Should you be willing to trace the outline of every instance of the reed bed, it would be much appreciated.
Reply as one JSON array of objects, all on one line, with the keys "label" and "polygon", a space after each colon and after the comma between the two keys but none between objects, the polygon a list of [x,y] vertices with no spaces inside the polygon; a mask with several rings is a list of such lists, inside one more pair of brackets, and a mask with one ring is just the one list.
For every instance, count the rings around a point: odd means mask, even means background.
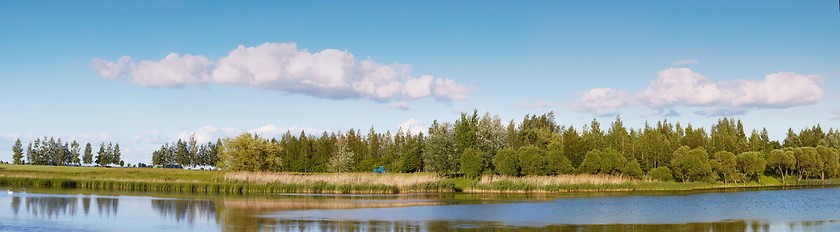
[{"label": "reed bed", "polygon": [[240,172],[231,172],[225,173],[223,179],[229,182],[240,182],[260,184],[310,184],[320,182],[331,184],[362,183],[367,184],[377,184],[404,187],[428,183],[437,183],[445,180],[445,178],[429,173],[401,174],[386,174],[364,173],[317,173],[313,174],[293,173],[255,172]]},{"label": "reed bed", "polygon": [[637,189],[637,184],[639,181],[617,176],[605,175],[596,175],[582,174],[580,175],[540,176],[532,176],[518,177],[495,175],[484,175],[478,182],[464,190],[467,192],[483,192],[506,193],[534,193],[567,192],[602,191],[632,191]]}]

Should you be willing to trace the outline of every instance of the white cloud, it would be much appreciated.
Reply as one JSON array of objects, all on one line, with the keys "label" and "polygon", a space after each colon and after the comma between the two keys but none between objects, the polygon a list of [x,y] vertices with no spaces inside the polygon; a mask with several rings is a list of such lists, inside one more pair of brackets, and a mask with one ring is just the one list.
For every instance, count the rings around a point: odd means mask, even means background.
[{"label": "white cloud", "polygon": [[247,131],[250,133],[255,133],[264,138],[274,138],[279,137],[287,131],[289,130],[289,129],[277,126],[273,124],[268,124],[263,126],[249,130]]},{"label": "white cloud", "polygon": [[99,73],[103,77],[110,79],[115,79],[125,75],[129,65],[131,62],[131,58],[127,56],[122,56],[116,62],[112,62],[104,59],[96,58],[92,60],[91,64]]},{"label": "white cloud", "polygon": [[211,83],[242,86],[287,93],[302,94],[316,97],[334,99],[361,98],[382,102],[403,101],[432,97],[439,101],[458,101],[467,99],[473,89],[449,79],[424,75],[418,78],[410,75],[413,67],[403,64],[381,64],[369,59],[357,60],[350,52],[331,49],[327,49],[314,53],[298,49],[295,43],[266,43],[253,47],[247,47],[240,45],[226,56],[214,61],[200,55],[171,53],[161,60],[133,62],[130,57],[124,56],[115,62],[96,58],[91,61],[91,65],[101,76],[110,79],[126,76],[135,83],[149,87],[178,87]]},{"label": "white cloud", "polygon": [[398,125],[397,124],[398,129],[404,133],[409,134],[416,135],[422,132],[425,133],[427,128],[424,123],[423,123],[416,119],[412,118],[411,118]]},{"label": "white cloud", "polygon": [[695,59],[680,59],[682,60],[677,60],[672,62],[671,65],[674,66],[683,66],[695,64],[699,63],[699,60]]},{"label": "white cloud", "polygon": [[583,94],[579,103],[575,104],[577,108],[587,112],[601,113],[634,104],[643,105],[655,110],[670,109],[677,107],[697,107],[702,109],[694,112],[701,115],[713,115],[718,116],[744,114],[752,109],[783,108],[814,104],[820,101],[824,95],[822,86],[823,79],[816,75],[805,75],[788,72],[781,72],[768,74],[761,80],[744,80],[714,81],[687,68],[669,68],[658,72],[658,78],[650,82],[648,86],[641,91],[629,96],[625,96],[624,92],[606,88],[599,88],[593,89]]},{"label": "white cloud", "polygon": [[586,112],[589,112],[601,115],[613,113],[616,109],[626,106],[629,103],[625,97],[625,92],[616,90],[609,88],[596,88],[581,94],[581,98],[580,102],[573,104],[572,107]]},{"label": "white cloud", "polygon": [[164,58],[158,61],[140,61],[137,65],[132,65],[131,74],[135,83],[149,87],[179,87],[191,84],[199,84],[205,82],[209,77],[208,69],[213,65],[206,57],[187,54],[183,55],[176,53],[171,53]]},{"label": "white cloud", "polygon": [[557,106],[557,104],[551,102],[545,101],[541,99],[537,99],[536,101],[532,102],[524,102],[520,104],[519,105],[520,108],[549,108]]},{"label": "white cloud", "polygon": [[202,127],[195,131],[183,131],[179,133],[178,138],[182,140],[189,140],[191,136],[195,136],[196,141],[199,143],[205,143],[210,141],[214,141],[219,138],[224,138],[237,136],[243,132],[242,130],[234,128],[218,128],[213,125],[207,125]]}]

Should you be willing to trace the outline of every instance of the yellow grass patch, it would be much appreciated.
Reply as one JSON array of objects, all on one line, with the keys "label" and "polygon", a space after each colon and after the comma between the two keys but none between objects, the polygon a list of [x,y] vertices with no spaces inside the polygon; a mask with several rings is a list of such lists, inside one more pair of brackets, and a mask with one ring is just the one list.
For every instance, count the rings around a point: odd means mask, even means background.
[{"label": "yellow grass patch", "polygon": [[488,184],[499,181],[509,181],[515,184],[528,184],[536,186],[563,185],[588,184],[598,185],[607,184],[619,184],[637,181],[623,177],[608,175],[601,175],[581,174],[579,175],[569,175],[547,176],[532,176],[516,177],[497,175],[484,175],[479,182],[479,184]]},{"label": "yellow grass patch", "polygon": [[420,173],[406,174],[392,173],[386,174],[364,173],[315,173],[311,174],[291,173],[255,172],[245,172],[239,171],[237,172],[229,172],[224,174],[224,180],[230,182],[241,182],[261,184],[279,183],[280,184],[309,184],[317,182],[323,182],[331,184],[378,184],[403,187],[427,183],[436,183],[445,179],[430,173]]}]

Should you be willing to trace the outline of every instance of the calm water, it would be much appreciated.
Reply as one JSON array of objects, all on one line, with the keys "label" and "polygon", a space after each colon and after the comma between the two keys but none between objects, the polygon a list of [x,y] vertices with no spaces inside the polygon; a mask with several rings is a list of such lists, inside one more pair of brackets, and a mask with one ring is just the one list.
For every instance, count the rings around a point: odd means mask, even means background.
[{"label": "calm water", "polygon": [[242,231],[401,230],[536,230],[581,231],[840,231],[840,188],[819,188],[733,192],[679,193],[636,193],[539,195],[433,194],[403,195],[285,195],[250,197],[195,195],[139,195],[135,193],[70,190],[10,189],[14,192],[8,195],[5,187],[0,187],[0,231]]}]

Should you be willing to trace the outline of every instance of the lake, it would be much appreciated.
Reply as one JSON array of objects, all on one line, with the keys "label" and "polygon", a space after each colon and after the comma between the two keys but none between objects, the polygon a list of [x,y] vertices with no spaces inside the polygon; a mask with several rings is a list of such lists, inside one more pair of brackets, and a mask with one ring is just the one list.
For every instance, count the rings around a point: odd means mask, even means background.
[{"label": "lake", "polygon": [[[412,230],[427,231],[450,230],[481,231],[490,229],[499,230],[622,231],[840,231],[840,188],[809,188],[778,190],[686,192],[602,193],[578,193],[543,195],[456,194],[369,195],[295,194],[260,196],[235,196],[168,194],[73,190],[9,188],[0,186],[0,231],[275,231],[325,231]],[[7,194],[8,188],[14,192]]]}]

